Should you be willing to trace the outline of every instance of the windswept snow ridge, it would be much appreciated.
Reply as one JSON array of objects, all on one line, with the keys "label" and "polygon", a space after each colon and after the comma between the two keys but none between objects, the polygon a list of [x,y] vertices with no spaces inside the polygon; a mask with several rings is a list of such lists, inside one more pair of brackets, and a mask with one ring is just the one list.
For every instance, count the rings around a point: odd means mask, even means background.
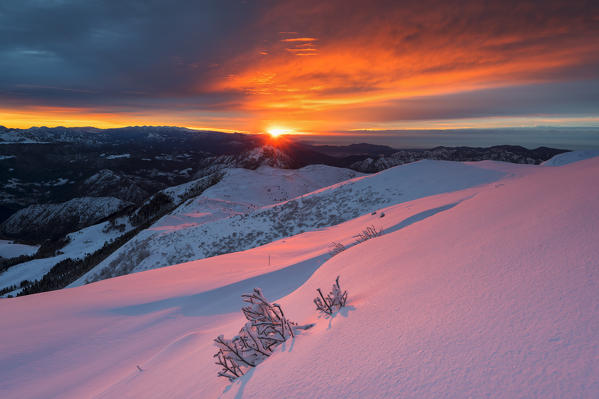
[{"label": "windswept snow ridge", "polygon": [[544,166],[562,166],[571,163],[599,156],[599,149],[592,150],[580,150],[559,154],[546,161],[541,164]]}]

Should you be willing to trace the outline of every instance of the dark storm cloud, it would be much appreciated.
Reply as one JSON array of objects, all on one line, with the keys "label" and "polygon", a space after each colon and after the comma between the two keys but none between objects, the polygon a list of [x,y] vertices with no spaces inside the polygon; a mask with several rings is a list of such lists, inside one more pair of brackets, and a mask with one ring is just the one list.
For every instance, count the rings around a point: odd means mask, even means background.
[{"label": "dark storm cloud", "polygon": [[363,116],[367,115],[380,122],[471,118],[505,116],[544,115],[576,115],[580,116],[596,114],[599,106],[599,81],[592,81],[565,82],[497,88],[463,92],[453,94],[436,96],[424,96],[392,101],[388,103],[366,109],[357,108],[343,111],[344,115],[359,119]]},{"label": "dark storm cloud", "polygon": [[0,89],[5,92],[20,93],[35,100],[77,97],[78,92],[85,101],[87,92],[99,100],[138,92],[143,95],[158,96],[173,94],[183,95],[197,90],[205,76],[215,69],[227,54],[226,47],[235,54],[235,45],[244,45],[231,40],[231,35],[252,21],[257,8],[240,1],[143,1],[17,0],[0,3]]}]

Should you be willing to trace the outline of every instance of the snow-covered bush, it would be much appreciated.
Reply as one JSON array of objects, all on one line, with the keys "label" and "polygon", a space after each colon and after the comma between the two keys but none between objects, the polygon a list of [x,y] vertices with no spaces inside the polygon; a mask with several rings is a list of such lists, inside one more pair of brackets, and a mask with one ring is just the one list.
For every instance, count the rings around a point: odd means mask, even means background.
[{"label": "snow-covered bush", "polygon": [[334,256],[344,251],[345,251],[346,247],[342,244],[338,242],[331,242],[329,245],[330,251],[329,249],[329,254],[330,256]]},{"label": "snow-covered bush", "polygon": [[259,337],[263,342],[267,351],[274,345],[284,342],[288,338],[293,336],[292,326],[294,323],[287,320],[280,306],[276,303],[270,304],[263,295],[259,288],[255,288],[253,293],[242,295],[243,300],[250,305],[241,308],[249,323],[245,325],[256,329]]},{"label": "snow-covered bush", "polygon": [[325,297],[319,287],[317,291],[320,295],[314,299],[317,310],[329,315],[331,315],[336,311],[340,309],[345,306],[347,299],[348,294],[346,290],[342,292],[339,283],[339,277],[338,275],[333,285],[331,292]]},{"label": "snow-covered bush", "polygon": [[241,368],[240,364],[249,367],[255,367],[255,363],[248,359],[246,359],[246,355],[239,339],[239,337],[236,337],[231,340],[225,339],[223,335],[220,335],[214,340],[216,345],[219,350],[214,356],[217,360],[216,364],[222,367],[217,376],[228,378],[231,381],[244,374]]},{"label": "snow-covered bush", "polygon": [[358,244],[370,239],[383,235],[383,231],[384,232],[382,228],[378,229],[373,225],[366,227],[363,231],[352,237],[355,239],[355,243]]},{"label": "snow-covered bush", "polygon": [[221,335],[214,340],[219,351],[213,356],[218,359],[216,364],[222,367],[217,375],[227,378],[231,381],[244,374],[247,369],[255,366],[271,355],[274,349],[289,338],[294,336],[293,328],[296,324],[286,319],[282,309],[277,303],[272,304],[268,302],[259,288],[255,288],[252,293],[242,295],[243,301],[249,304],[241,309],[248,321],[242,328],[237,336],[230,340],[226,339]]}]

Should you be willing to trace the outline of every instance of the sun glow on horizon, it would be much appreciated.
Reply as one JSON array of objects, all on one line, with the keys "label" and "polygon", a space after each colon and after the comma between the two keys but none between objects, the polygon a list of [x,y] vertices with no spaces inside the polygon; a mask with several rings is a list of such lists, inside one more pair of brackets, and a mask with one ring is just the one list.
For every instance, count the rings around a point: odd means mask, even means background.
[{"label": "sun glow on horizon", "polygon": [[290,134],[294,133],[294,130],[285,128],[273,127],[266,129],[266,131],[271,137],[276,138],[277,138],[283,135]]}]

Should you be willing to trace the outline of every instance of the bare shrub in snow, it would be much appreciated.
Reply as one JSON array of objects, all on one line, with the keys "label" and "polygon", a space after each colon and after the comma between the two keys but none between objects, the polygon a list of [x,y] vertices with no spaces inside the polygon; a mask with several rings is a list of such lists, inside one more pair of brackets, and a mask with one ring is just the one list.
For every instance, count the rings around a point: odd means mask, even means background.
[{"label": "bare shrub in snow", "polygon": [[216,345],[219,350],[214,356],[217,360],[216,364],[222,367],[217,376],[228,378],[231,381],[244,374],[241,368],[240,364],[250,367],[255,367],[255,364],[245,359],[245,354],[243,349],[240,344],[240,340],[236,337],[231,340],[225,339],[223,335],[221,335],[214,340]]},{"label": "bare shrub in snow", "polygon": [[358,244],[368,240],[382,235],[384,231],[382,228],[377,229],[374,225],[369,225],[371,226],[366,227],[363,231],[352,237],[355,239],[355,243]]},{"label": "bare shrub in snow", "polygon": [[329,315],[331,315],[336,311],[340,309],[345,306],[347,299],[348,294],[346,290],[342,292],[339,283],[339,277],[338,275],[333,285],[331,292],[325,297],[319,287],[317,291],[320,295],[314,299],[317,310]]},{"label": "bare shrub in snow", "polygon": [[286,341],[288,337],[293,337],[292,325],[296,324],[287,320],[280,306],[276,303],[270,304],[263,295],[259,288],[255,288],[253,293],[242,295],[243,300],[250,305],[242,307],[242,311],[249,322],[246,325],[246,330],[248,326],[252,328],[252,332],[255,330],[265,349],[271,351],[272,347]]},{"label": "bare shrub in snow", "polygon": [[231,381],[243,375],[248,368],[254,367],[272,354],[274,349],[289,338],[294,336],[293,329],[295,324],[286,318],[279,304],[269,304],[259,288],[255,288],[252,293],[242,295],[243,301],[249,304],[241,309],[248,321],[242,328],[237,336],[230,340],[221,335],[214,340],[219,351],[213,356],[217,359],[216,364],[222,367],[217,376],[226,377]]},{"label": "bare shrub in snow", "polygon": [[329,245],[330,251],[329,249],[329,254],[332,256],[334,256],[344,251],[345,251],[346,247],[342,244],[338,242],[331,242]]}]

